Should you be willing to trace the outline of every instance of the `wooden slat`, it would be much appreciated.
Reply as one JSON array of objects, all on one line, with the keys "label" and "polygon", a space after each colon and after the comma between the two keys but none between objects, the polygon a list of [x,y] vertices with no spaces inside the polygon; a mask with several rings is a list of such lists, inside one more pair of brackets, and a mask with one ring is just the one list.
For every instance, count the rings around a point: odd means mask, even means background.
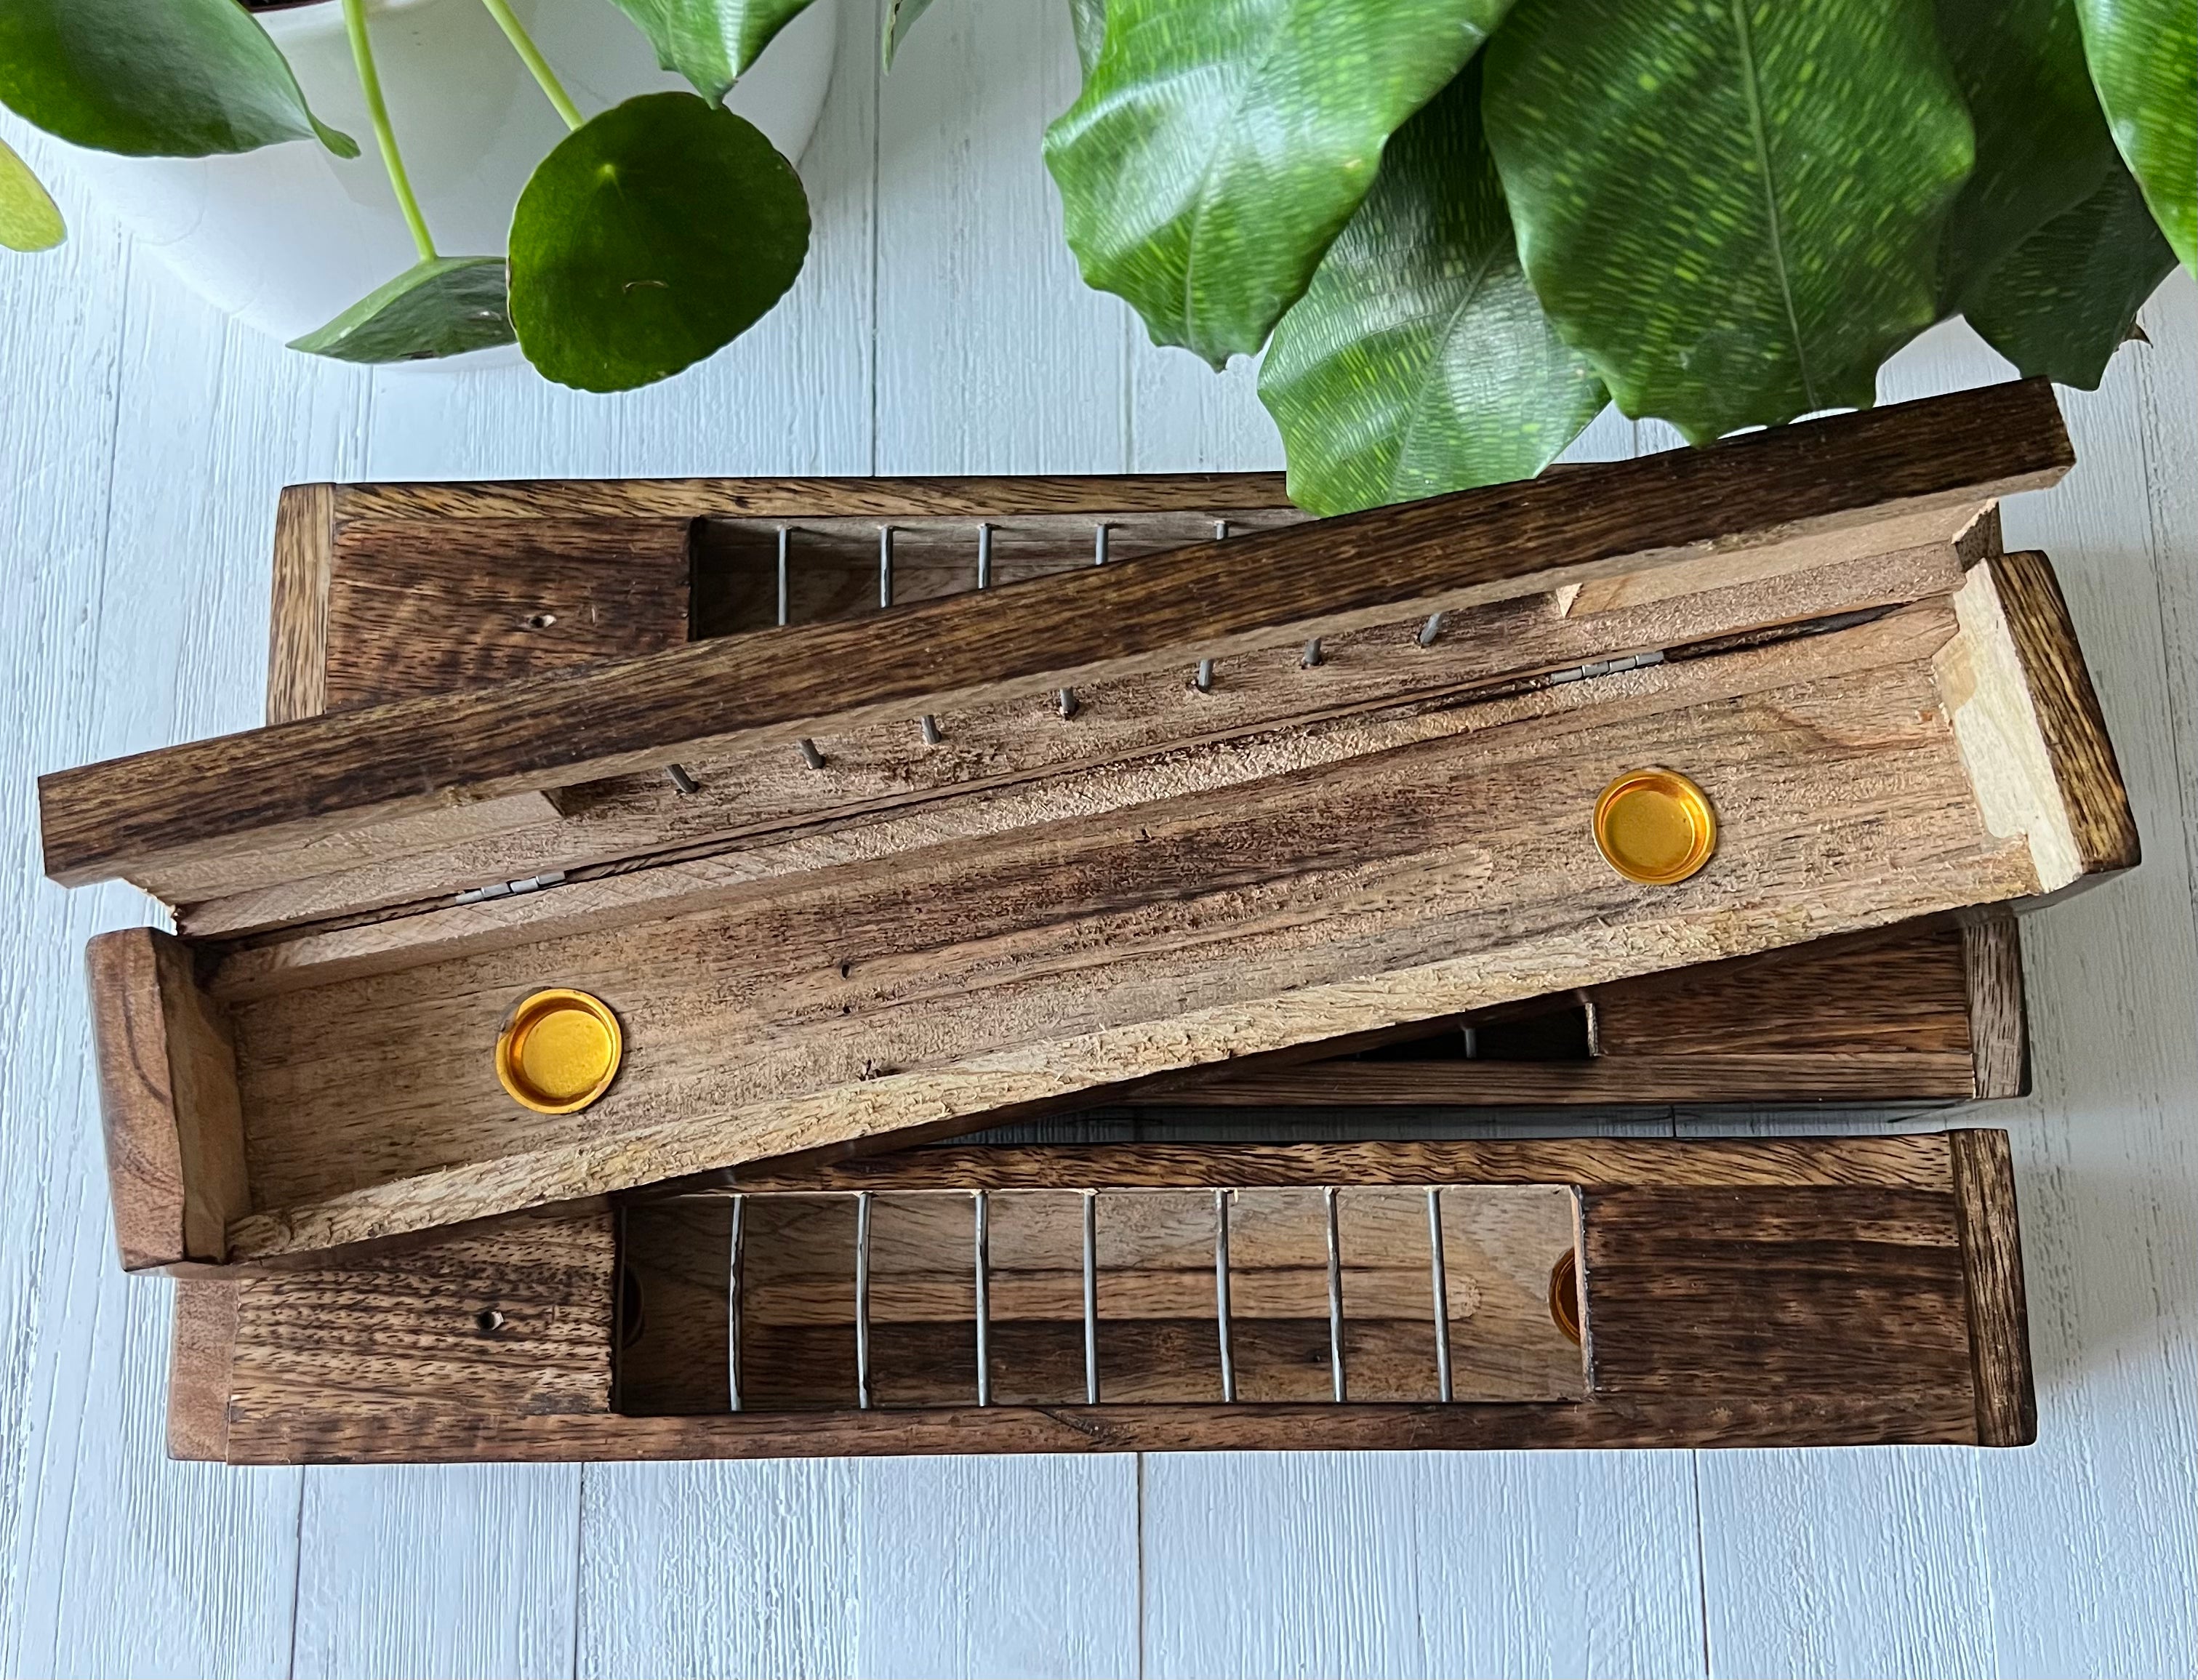
[{"label": "wooden slat", "polygon": [[1783,543],[1794,566],[1825,562],[1857,541],[1878,551],[1951,539],[1986,500],[2056,480],[2072,460],[2049,387],[2039,381],[1748,435],[1708,450],[1656,456],[1544,480],[1474,491],[899,610],[867,620],[740,637],[463,695],[427,697],[49,775],[41,781],[47,873],[66,883],[133,875],[381,820],[440,802],[539,789],[653,768],[685,753],[833,730],[1074,682],[1087,682],[1590,580],[1712,550]]},{"label": "wooden slat", "polygon": [[96,1062],[117,1241],[125,1270],[135,1270],[195,1261],[218,1263],[226,1258],[225,1226],[250,1206],[234,1044],[226,1009],[197,986],[189,951],[172,935],[140,927],[98,935],[86,950]]},{"label": "wooden slat", "polygon": [[270,724],[317,716],[327,708],[329,587],[333,556],[335,488],[326,484],[289,486],[281,493],[276,516],[270,619],[270,654],[266,694],[266,718]]},{"label": "wooden slat", "polygon": [[1949,1133],[1962,1264],[1967,1282],[1969,1341],[1976,1390],[1976,1426],[1980,1445],[2026,1446],[2037,1439],[2038,1419],[2028,1334],[2018,1215],[2008,1136],[2004,1131],[1975,1129]]},{"label": "wooden slat", "polygon": [[1974,1096],[1980,1100],[2021,1096],[2029,1092],[2028,1036],[2019,930],[2015,917],[2003,910],[1984,912],[1965,920],[1960,927],[1968,1029],[1973,1049]]}]

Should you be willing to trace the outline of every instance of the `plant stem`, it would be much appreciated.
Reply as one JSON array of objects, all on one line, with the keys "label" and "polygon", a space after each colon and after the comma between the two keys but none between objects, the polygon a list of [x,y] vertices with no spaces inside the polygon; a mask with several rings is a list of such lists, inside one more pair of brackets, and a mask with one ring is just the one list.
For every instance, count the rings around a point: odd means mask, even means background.
[{"label": "plant stem", "polygon": [[486,7],[568,129],[579,129],[585,120],[505,0],[483,0]]},{"label": "plant stem", "polygon": [[387,111],[368,38],[363,0],[342,0],[343,15],[362,90],[392,188],[422,261],[433,261],[438,257],[425,218],[410,183]]}]

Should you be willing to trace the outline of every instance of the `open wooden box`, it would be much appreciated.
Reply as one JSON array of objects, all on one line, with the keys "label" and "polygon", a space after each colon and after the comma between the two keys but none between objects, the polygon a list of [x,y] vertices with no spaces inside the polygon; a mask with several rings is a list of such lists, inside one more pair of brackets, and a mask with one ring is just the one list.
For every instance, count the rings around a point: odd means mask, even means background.
[{"label": "open wooden box", "polygon": [[[1065,534],[1109,527],[1108,564],[844,619],[734,635],[461,694],[424,694],[44,778],[48,871],[67,881],[125,875],[175,904],[180,939],[137,931],[95,941],[92,959],[119,1229],[129,1264],[264,1262],[786,1155],[945,1132],[1166,1085],[1253,1057],[1247,1078],[1526,999],[2050,892],[2135,860],[2135,837],[2074,642],[2042,556],[1999,554],[1992,498],[2053,481],[2070,458],[2048,389],[2026,384],[1826,421],[1543,481],[1293,527],[1267,486],[1195,492],[1233,534],[1186,549],[1182,484],[1108,480],[377,488],[331,534],[320,634],[346,613],[343,551],[410,523],[423,567],[488,547],[711,583],[710,613],[739,618],[758,593],[702,555],[847,554],[857,526],[885,594],[983,553],[992,583],[1059,562]],[[488,1051],[511,1004],[539,984],[573,985],[608,999],[626,1025],[626,1063],[600,1104],[561,1119],[524,1113],[495,1084]],[[1716,802],[1721,840],[1709,868],[1678,887],[1639,887],[1601,863],[1585,820],[1601,786],[1651,763],[1685,770]]]}]

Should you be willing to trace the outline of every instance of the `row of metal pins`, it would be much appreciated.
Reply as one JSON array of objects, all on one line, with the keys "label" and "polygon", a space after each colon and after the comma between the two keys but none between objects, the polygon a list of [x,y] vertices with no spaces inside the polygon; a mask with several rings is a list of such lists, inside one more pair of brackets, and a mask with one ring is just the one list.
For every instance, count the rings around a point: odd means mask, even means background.
[{"label": "row of metal pins", "polygon": [[[1223,1402],[1236,1401],[1230,1283],[1229,1189],[1212,1191],[1215,1220],[1215,1278],[1218,1346]],[[872,1192],[856,1193],[855,1327],[858,1404],[861,1410],[872,1409],[869,1323],[870,1276],[869,1252]],[[991,1405],[990,1347],[989,1205],[986,1191],[973,1192],[977,1395],[980,1406]],[[1426,1194],[1431,1258],[1431,1279],[1439,1398],[1445,1404],[1453,1400],[1454,1388],[1439,1190],[1429,1186]],[[1097,1339],[1096,1190],[1082,1193],[1082,1282],[1086,1403],[1096,1405],[1100,1398]],[[1334,1398],[1342,1404],[1347,1394],[1336,1188],[1323,1189],[1326,1237],[1329,1322]],[[730,1410],[741,1410],[740,1348],[744,1196],[731,1198],[728,1362]]]}]

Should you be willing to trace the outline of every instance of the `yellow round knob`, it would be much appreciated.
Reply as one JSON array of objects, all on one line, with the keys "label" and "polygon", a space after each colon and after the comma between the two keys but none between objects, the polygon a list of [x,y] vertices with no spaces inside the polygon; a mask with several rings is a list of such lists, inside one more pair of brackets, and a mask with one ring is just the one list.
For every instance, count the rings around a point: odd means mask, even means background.
[{"label": "yellow round knob", "polygon": [[577,1113],[597,1100],[611,1084],[622,1058],[622,1033],[616,1016],[603,1001],[579,991],[555,989],[535,992],[518,1005],[500,1032],[496,1047],[496,1072],[505,1091],[526,1108],[547,1115]]},{"label": "yellow round knob", "polygon": [[1716,848],[1717,821],[1706,794],[1692,780],[1671,770],[1651,768],[1626,772],[1611,782],[1600,795],[1595,808],[1593,823],[1596,841],[1606,861],[1628,879],[1648,884],[1672,884],[1689,878],[1702,868]]}]

